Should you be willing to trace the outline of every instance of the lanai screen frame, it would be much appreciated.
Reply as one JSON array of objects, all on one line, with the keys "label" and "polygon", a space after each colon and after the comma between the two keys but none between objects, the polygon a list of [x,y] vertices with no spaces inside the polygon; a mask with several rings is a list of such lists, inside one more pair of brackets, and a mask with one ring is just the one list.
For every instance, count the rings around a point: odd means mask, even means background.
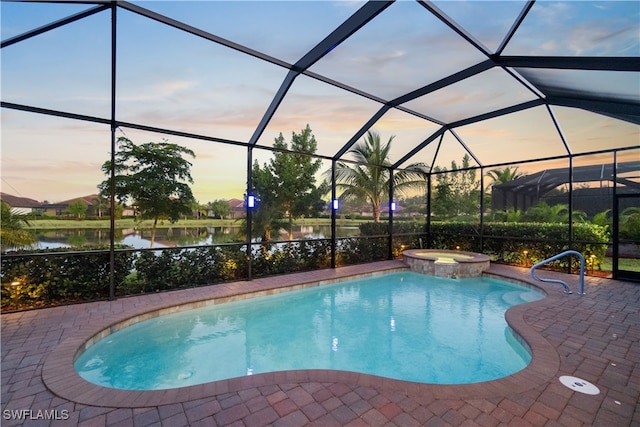
[{"label": "lanai screen frame", "polygon": [[[569,57],[547,56],[516,56],[502,55],[505,49],[536,2],[528,1],[495,51],[491,51],[432,2],[419,0],[417,3],[447,26],[484,56],[485,60],[410,92],[390,100],[385,100],[356,88],[318,74],[310,70],[314,64],[392,5],[394,1],[370,1],[366,3],[296,62],[290,63],[126,1],[96,1],[84,2],[94,7],[39,28],[2,41],[0,48],[5,48],[51,30],[108,10],[111,14],[111,98],[109,118],[92,116],[3,101],[0,107],[10,109],[106,125],[110,127],[112,164],[116,150],[116,132],[121,127],[167,135],[245,147],[247,151],[247,194],[252,194],[252,176],[253,150],[258,149],[270,151],[275,149],[258,144],[261,136],[297,77],[304,75],[378,103],[380,109],[332,156],[313,156],[332,163],[334,169],[337,161],[343,161],[346,154],[384,114],[392,109],[396,109],[440,126],[438,130],[416,145],[388,169],[391,174],[430,144],[435,144],[446,134],[453,135],[475,163],[474,169],[480,169],[480,187],[484,188],[484,169],[513,165],[509,163],[483,164],[456,134],[456,128],[537,107],[545,108],[556,129],[566,151],[566,155],[537,158],[519,162],[519,164],[561,159],[568,159],[570,165],[575,157],[606,153],[616,153],[640,148],[636,146],[579,153],[572,153],[551,106],[561,106],[581,109],[640,125],[640,103],[601,94],[571,92],[550,84],[535,84],[518,73],[518,69],[584,70],[640,72],[640,57]],[[122,121],[117,118],[117,62],[118,58],[117,21],[119,8],[128,11],[214,43],[219,44],[286,69],[287,74],[249,140],[241,141]],[[506,72],[532,94],[533,100],[447,123],[408,108],[403,104],[494,68],[498,68]],[[111,193],[111,235],[110,248],[112,269],[114,264],[115,195]],[[336,266],[336,236],[335,229],[336,213],[332,209],[332,267]],[[247,208],[247,241],[249,254],[251,245],[251,209]],[[389,213],[389,255],[391,258],[391,240],[393,236],[393,212]],[[337,198],[335,176],[331,183],[332,200]],[[484,208],[481,200],[480,221],[482,226]],[[427,211],[427,233],[429,233],[430,211]],[[391,187],[389,204],[393,199],[393,191]],[[54,0],[48,3],[66,3]],[[249,262],[249,279],[251,274]]]}]

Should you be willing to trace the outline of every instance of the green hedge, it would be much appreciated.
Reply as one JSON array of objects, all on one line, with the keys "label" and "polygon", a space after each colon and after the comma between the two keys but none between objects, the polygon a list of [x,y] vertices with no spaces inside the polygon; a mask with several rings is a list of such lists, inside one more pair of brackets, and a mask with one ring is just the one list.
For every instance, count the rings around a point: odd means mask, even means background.
[{"label": "green hedge", "polygon": [[[68,249],[54,249],[27,251],[23,252],[36,256],[2,257],[1,261],[2,275],[2,308],[18,309],[23,308],[46,306],[67,302],[108,298],[110,279],[110,253],[105,251],[94,251],[78,253],[69,253]],[[132,270],[134,254],[130,252],[118,252],[115,256],[115,283],[122,283]]]},{"label": "green hedge", "polygon": [[[574,250],[583,254],[586,258],[590,258],[593,254],[598,262],[604,258],[608,245],[609,237],[605,227],[588,223],[573,223],[573,239],[569,233],[569,227],[565,224],[499,223],[490,223],[485,226],[484,234],[492,237],[485,237],[483,241],[483,253],[490,255],[496,260],[509,263],[517,263],[534,264],[567,250]],[[574,265],[579,262],[574,258],[567,257],[557,261],[552,264],[561,267],[568,267],[571,261]]]},{"label": "green hedge", "polygon": [[337,244],[337,257],[336,261],[338,265],[350,265],[376,261],[386,260],[388,257],[388,237],[372,237],[353,237],[339,240]]},{"label": "green hedge", "polygon": [[184,249],[164,249],[160,251],[143,251],[137,256],[132,272],[127,278],[117,289],[117,294],[123,295],[185,288],[246,278],[246,255],[236,247],[199,247]]},{"label": "green hedge", "polygon": [[259,277],[320,269],[330,267],[331,253],[331,245],[329,240],[310,240],[296,242],[292,244],[282,243],[273,243],[261,245],[253,251],[252,266],[252,276]]},{"label": "green hedge", "polygon": [[[578,251],[588,258],[594,255],[596,266],[604,258],[609,240],[606,227],[588,223],[573,223],[573,239],[570,239],[568,224],[542,223],[490,222],[483,224],[482,234],[479,223],[460,223],[435,221],[431,223],[431,234],[425,233],[424,223],[411,222],[394,224],[394,239],[393,248],[394,254],[400,253],[403,248],[416,248],[429,246],[435,249],[457,249],[465,251],[480,252],[491,256],[494,261],[516,264],[534,264],[569,249]],[[381,235],[388,234],[388,225],[384,223],[367,223],[360,226],[361,235]],[[576,264],[577,260],[567,257],[550,264],[560,268],[568,267],[570,262]]]},{"label": "green hedge", "polygon": [[[490,255],[493,261],[530,265],[569,249],[579,251],[597,265],[604,257],[608,244],[608,235],[604,227],[586,223],[574,224],[572,244],[569,248],[569,227],[561,224],[501,223],[485,223],[482,238],[478,224],[433,222],[430,234],[425,233],[424,222],[399,222],[394,225],[392,256],[399,257],[403,249],[429,246],[438,249],[456,249],[480,252]],[[69,253],[68,249],[24,251],[24,257],[2,257],[2,310],[50,306],[63,303],[103,299],[109,297],[109,252],[97,251]],[[115,255],[115,291],[118,296],[185,288],[247,278],[248,270],[245,245],[238,244],[218,247],[176,248],[149,251],[117,251]],[[290,244],[284,243],[254,245],[252,261],[252,278],[325,268],[330,267],[331,245],[330,240],[309,240]],[[348,265],[389,259],[388,223],[369,223],[360,225],[361,236],[337,240],[337,265]],[[576,257],[566,257],[553,263],[556,268],[577,267]]]},{"label": "green hedge", "polygon": [[[49,306],[73,302],[89,301],[109,298],[109,252],[92,253],[88,252],[70,253],[65,248],[54,250],[23,251],[20,257],[2,257],[2,310],[11,310]],[[247,278],[248,270],[246,252],[243,244],[218,247],[176,248],[152,250],[116,252],[115,295],[121,296],[186,288],[243,279]],[[284,244],[254,245],[252,264],[252,277],[260,277],[330,267],[330,240],[315,240]]]}]

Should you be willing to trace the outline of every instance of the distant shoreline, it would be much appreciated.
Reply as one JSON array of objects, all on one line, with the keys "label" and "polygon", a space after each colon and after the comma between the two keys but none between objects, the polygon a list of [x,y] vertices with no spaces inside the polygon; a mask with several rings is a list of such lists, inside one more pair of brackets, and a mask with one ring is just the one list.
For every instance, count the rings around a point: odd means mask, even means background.
[{"label": "distant shoreline", "polygon": [[[81,220],[63,219],[30,219],[27,228],[30,229],[110,229],[110,219],[85,219]],[[206,218],[208,219],[192,219],[180,220],[173,224],[169,221],[158,221],[157,228],[196,227],[243,227],[244,223],[242,219],[223,219],[225,220]],[[117,219],[115,225],[117,229],[126,228],[152,229],[153,220],[135,221],[132,217],[125,219]],[[295,220],[293,224],[297,226],[304,225],[330,225],[332,221],[328,218],[307,218]],[[339,225],[357,225],[369,221],[360,219],[337,219]]]}]

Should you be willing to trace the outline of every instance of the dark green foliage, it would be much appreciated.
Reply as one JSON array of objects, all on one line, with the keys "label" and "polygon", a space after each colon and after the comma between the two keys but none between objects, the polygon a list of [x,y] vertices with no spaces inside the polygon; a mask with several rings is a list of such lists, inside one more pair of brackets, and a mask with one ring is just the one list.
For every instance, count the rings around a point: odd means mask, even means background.
[{"label": "dark green foliage", "polygon": [[[112,183],[111,177],[98,185],[101,197],[110,197],[112,188],[118,201],[123,204],[129,201],[139,214],[139,219],[153,219],[151,246],[153,247],[155,232],[158,220],[169,220],[172,224],[179,220],[181,216],[191,216],[192,206],[196,202],[189,184],[194,182],[190,171],[192,164],[182,157],[196,157],[191,149],[167,142],[156,143],[152,142],[137,145],[127,138],[121,137],[117,141],[118,147],[113,164],[115,175]],[[110,160],[101,165],[104,174],[110,176],[112,165]]]},{"label": "dark green foliage", "polygon": [[207,210],[211,211],[214,217],[222,219],[226,217],[232,215],[233,211],[229,204],[227,200],[221,199],[217,199],[207,204]]},{"label": "dark green foliage", "polygon": [[[514,223],[485,223],[482,238],[479,224],[450,222],[432,222],[430,235],[426,234],[422,223],[412,222],[394,224],[394,238],[392,248],[394,256],[399,256],[404,249],[425,247],[430,240],[429,248],[442,249],[455,249],[464,251],[481,252],[490,256],[494,261],[524,265],[531,265],[569,249],[580,251],[587,259],[593,254],[599,261],[604,258],[608,243],[608,235],[605,227],[588,223],[573,223],[573,238],[570,239],[568,224]],[[378,237],[377,240],[358,238],[349,244],[348,253],[343,255],[346,263],[353,263],[354,259],[365,262],[378,260],[381,254],[388,254],[388,237]],[[388,225],[383,223],[365,223],[360,226],[361,236],[388,236]],[[567,267],[572,258],[564,258],[552,264],[561,267]],[[568,246],[571,239],[572,247]]]},{"label": "dark green foliage", "polygon": [[[432,247],[440,249],[456,249],[486,253],[495,261],[527,265],[531,265],[570,249],[578,251],[586,257],[594,255],[600,260],[604,257],[608,241],[608,236],[604,227],[587,223],[573,223],[573,240],[569,234],[569,228],[567,224],[513,223],[484,223],[483,236],[480,240],[479,224],[469,224],[438,222],[432,224]],[[564,258],[552,264],[559,267],[567,267],[572,258]],[[568,247],[571,240],[573,245]]]},{"label": "dark green foliage", "polygon": [[[68,248],[27,251],[25,254],[47,253],[47,255],[34,256],[2,257],[2,309],[9,309],[53,305],[63,302],[87,301],[106,298],[109,294],[109,276],[110,256],[108,251],[95,251],[79,253],[68,253]],[[129,252],[117,252],[115,258],[115,284],[122,283],[133,267],[133,254]]]},{"label": "dark green foliage", "polygon": [[368,222],[366,223],[360,224],[359,228],[361,236],[371,236],[388,235],[388,223],[372,222]]},{"label": "dark green foliage", "polygon": [[636,241],[640,241],[640,207],[628,207],[621,212],[620,219],[620,236],[623,238],[632,240]]},{"label": "dark green foliage", "polygon": [[388,237],[354,237],[340,240],[338,244],[338,265],[349,265],[384,260],[388,259]]},{"label": "dark green foliage", "polygon": [[[404,249],[417,248],[455,249],[486,253],[495,261],[529,266],[569,249],[579,251],[596,266],[604,257],[608,242],[606,227],[587,223],[574,223],[572,240],[567,224],[485,223],[482,239],[479,224],[447,222],[432,222],[430,235],[425,232],[425,224],[418,222],[399,222],[394,224],[392,256],[399,257]],[[65,249],[27,252],[23,257],[2,257],[2,310],[9,310],[48,306],[62,303],[103,299],[109,295],[109,251],[93,251],[70,253]],[[214,247],[174,248],[157,251],[116,251],[116,295],[124,295],[171,290],[219,283],[247,278],[248,268],[244,243]],[[326,268],[330,266],[331,242],[325,239],[294,242],[287,244],[255,244],[252,260],[252,277],[260,277]],[[337,265],[350,265],[389,259],[389,243],[388,224],[368,222],[360,226],[361,236],[337,240]],[[579,263],[575,257],[565,257],[553,263],[553,267],[566,269],[570,265],[575,272]],[[34,253],[47,253],[47,255],[27,256]]]},{"label": "dark green foliage", "polygon": [[140,293],[185,288],[234,280],[245,278],[246,264],[243,253],[236,247],[203,247],[184,249],[165,249],[159,252],[155,251],[145,251],[139,254],[135,264],[136,277],[123,289],[123,293]]},{"label": "dark green foliage", "polygon": [[[360,225],[360,237],[354,237],[340,240],[338,246],[338,263],[341,265],[347,265],[384,260],[389,259],[389,231],[387,223],[383,223],[367,222]],[[427,243],[424,232],[424,224],[417,222],[403,222],[394,225],[394,235],[392,245],[392,257],[399,257],[404,249],[414,248],[418,248]]]},{"label": "dark green foliage", "polygon": [[322,160],[311,157],[317,150],[317,142],[308,124],[299,134],[293,132],[290,146],[286,143],[281,133],[275,140],[273,158],[261,167],[257,159],[252,165],[252,185],[254,194],[257,198],[257,205],[253,215],[253,228],[256,237],[260,237],[263,243],[271,240],[271,233],[283,228],[289,231],[289,239],[292,239],[293,220],[302,216],[317,216],[323,209],[322,195],[330,190],[323,184],[318,188],[315,184],[315,175],[321,166]]},{"label": "dark green foliage", "polygon": [[[2,310],[11,310],[49,306],[63,303],[87,301],[107,298],[109,294],[109,252],[99,252],[68,253],[66,249],[58,249],[59,255],[11,257],[2,259],[3,280],[2,295]],[[216,247],[165,249],[158,251],[116,252],[116,292],[118,296],[180,289],[243,279],[247,278],[247,260],[243,244]],[[330,242],[326,240],[296,242],[289,245],[274,244],[260,247],[254,254],[252,262],[253,277],[258,277],[324,268],[330,267]],[[21,283],[12,287],[11,283],[17,281]]]},{"label": "dark green foliage", "polygon": [[36,240],[32,232],[26,229],[29,224],[27,215],[11,211],[11,207],[6,202],[0,202],[0,246],[3,251],[7,248],[20,248],[27,247],[35,243]]},{"label": "dark green foliage", "polygon": [[476,169],[471,168],[471,159],[469,155],[465,153],[460,166],[452,160],[450,172],[445,168],[435,167],[434,172],[449,172],[447,173],[436,173],[435,178],[436,184],[434,189],[433,214],[439,218],[446,218],[454,220],[461,216],[474,216],[479,214],[480,210],[480,197],[481,193]]},{"label": "dark green foliage", "polygon": [[[348,152],[355,164],[344,162],[337,162],[335,170],[336,185],[340,193],[340,199],[344,201],[354,201],[360,203],[369,203],[372,209],[375,223],[380,222],[382,205],[389,195],[391,178],[389,168],[392,164],[390,157],[391,144],[396,136],[391,136],[386,143],[383,143],[379,133],[374,131],[368,131],[364,140],[355,144]],[[428,167],[425,163],[413,163],[402,169],[397,170],[393,177],[395,195],[400,195],[409,190],[422,190],[426,188]],[[332,175],[332,171],[328,169],[325,173],[327,180]]]},{"label": "dark green foliage", "polygon": [[259,249],[254,255],[252,262],[252,267],[253,275],[257,277],[263,277],[273,275],[314,270],[314,269],[327,268],[330,266],[330,242],[327,240],[312,240],[308,241],[300,241],[285,245],[281,244],[271,244],[261,245]]}]

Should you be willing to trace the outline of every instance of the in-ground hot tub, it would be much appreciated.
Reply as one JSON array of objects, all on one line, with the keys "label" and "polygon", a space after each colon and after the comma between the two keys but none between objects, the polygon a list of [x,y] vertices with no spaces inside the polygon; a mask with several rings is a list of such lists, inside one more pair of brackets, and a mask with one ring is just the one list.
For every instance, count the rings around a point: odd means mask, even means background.
[{"label": "in-ground hot tub", "polygon": [[423,249],[415,249],[403,251],[403,262],[408,265],[411,270],[417,272],[442,277],[458,278],[467,277],[477,277],[482,275],[482,272],[489,268],[490,260],[489,256],[477,253],[453,250]]}]

